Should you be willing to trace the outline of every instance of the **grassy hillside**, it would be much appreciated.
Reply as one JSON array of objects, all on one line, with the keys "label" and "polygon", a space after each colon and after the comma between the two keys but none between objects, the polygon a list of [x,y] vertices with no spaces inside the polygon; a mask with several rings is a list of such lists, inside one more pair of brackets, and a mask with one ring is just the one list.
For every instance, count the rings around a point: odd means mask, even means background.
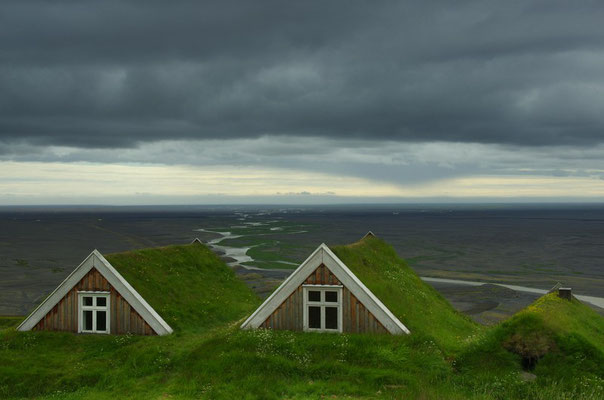
[{"label": "grassy hillside", "polygon": [[257,296],[212,252],[206,246],[199,244],[146,249],[108,255],[107,259],[163,318],[174,330],[204,330],[225,322],[240,318],[260,303]]},{"label": "grassy hillside", "polygon": [[391,246],[379,238],[369,236],[351,245],[330,247],[332,250],[359,278],[410,330],[414,334],[419,334],[429,336],[447,350],[453,350],[462,345],[463,339],[484,329],[469,318],[455,310],[435,289],[423,282],[415,272],[399,257]]},{"label": "grassy hillside", "polygon": [[[459,371],[464,375],[480,376],[482,380],[514,373],[519,366],[535,375],[537,387],[548,388],[559,393],[570,393],[569,398],[602,398],[604,394],[604,319],[589,307],[575,299],[571,302],[558,297],[555,292],[540,298],[535,302],[506,321],[492,328],[466,348],[458,361]],[[583,395],[579,396],[580,388],[590,388]]]},{"label": "grassy hillside", "polygon": [[[115,254],[106,257],[173,328],[174,334],[162,337],[91,335],[78,335],[56,332],[17,332],[12,329],[0,330],[0,398],[36,396],[42,394],[60,394],[86,388],[95,388],[107,393],[105,397],[112,397],[111,392],[116,391],[129,397],[142,387],[155,386],[151,391],[158,390],[175,357],[188,351],[204,338],[202,333],[224,328],[225,324],[241,319],[250,313],[260,304],[259,300],[214,253],[199,243],[185,246],[173,246]],[[6,318],[6,324],[14,324],[15,320]]]},{"label": "grassy hillside", "polygon": [[[407,336],[278,332],[269,330],[241,331],[238,327],[260,302],[215,255],[201,245],[177,246],[112,255],[107,257],[175,329],[175,334],[161,337],[86,335],[52,332],[19,332],[0,328],[0,398],[99,399],[132,398],[138,399],[239,398],[258,399],[359,398],[486,399],[600,399],[604,397],[604,384],[602,367],[603,319],[578,302],[565,302],[553,296],[546,296],[508,321],[493,328],[482,328],[455,312],[447,302],[415,275],[387,244],[378,239],[369,238],[350,246],[334,247],[335,251],[413,332]],[[538,360],[533,370],[538,378],[530,383],[523,380],[523,356],[517,353],[524,346],[549,349]],[[14,325],[14,318],[4,326]]]}]

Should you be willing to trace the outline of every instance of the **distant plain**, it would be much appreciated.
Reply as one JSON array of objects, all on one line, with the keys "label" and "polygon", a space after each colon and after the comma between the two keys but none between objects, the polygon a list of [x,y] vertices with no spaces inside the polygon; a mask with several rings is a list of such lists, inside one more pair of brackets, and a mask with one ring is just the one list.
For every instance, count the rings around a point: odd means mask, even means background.
[{"label": "distant plain", "polygon": [[[303,207],[257,206],[220,207],[0,207],[0,315],[24,315],[70,273],[73,268],[95,247],[104,254],[132,249],[186,243],[197,237],[214,245],[214,250],[221,254],[260,295],[265,295],[322,242],[331,245],[354,242],[370,230],[394,246],[398,253],[422,276],[511,284],[547,289],[560,282],[581,294],[604,297],[604,205],[368,205],[364,206],[325,206]],[[504,318],[534,300],[536,296],[490,286],[472,287],[437,284],[436,288],[458,308],[486,324]]]}]

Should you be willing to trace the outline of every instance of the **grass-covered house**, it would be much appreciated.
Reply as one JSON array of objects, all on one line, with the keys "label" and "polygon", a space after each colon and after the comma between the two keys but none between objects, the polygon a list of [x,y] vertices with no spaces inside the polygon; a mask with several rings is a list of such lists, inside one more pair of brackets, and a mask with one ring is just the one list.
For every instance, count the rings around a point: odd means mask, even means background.
[{"label": "grass-covered house", "polygon": [[282,330],[323,332],[409,334],[409,330],[351,270],[325,244],[321,244],[266,300],[242,325],[242,329],[266,328]]},{"label": "grass-covered house", "polygon": [[[232,270],[205,246],[197,240],[189,245],[155,248],[112,254],[105,256],[95,250],[48,296],[34,310],[18,327],[18,331],[61,331],[79,333],[162,335],[172,333],[174,329],[186,329],[202,330],[232,318],[231,310],[239,315],[257,304],[258,298],[235,275]],[[208,301],[210,297],[215,301]]]},{"label": "grass-covered house", "polygon": [[[220,258],[204,245],[171,246],[106,255],[106,259],[161,316],[174,331],[172,335],[76,335],[66,332],[33,331],[19,332],[14,329],[18,319],[0,316],[0,398],[84,399],[221,398],[277,399],[288,398],[327,398],[522,399],[550,400],[575,398],[600,400],[604,397],[604,319],[578,300],[566,301],[553,294],[545,296],[510,319],[493,327],[480,326],[458,312],[430,286],[423,282],[390,245],[376,237],[369,236],[353,244],[329,248],[354,274],[413,333],[409,335],[366,334],[326,334],[273,329],[239,329],[243,322],[262,302]],[[528,367],[535,380],[525,380]]]},{"label": "grass-covered house", "polygon": [[102,254],[95,249],[20,325],[16,328],[21,331],[36,330],[66,331],[75,333],[118,334],[164,335],[172,333],[172,329],[164,320]]}]

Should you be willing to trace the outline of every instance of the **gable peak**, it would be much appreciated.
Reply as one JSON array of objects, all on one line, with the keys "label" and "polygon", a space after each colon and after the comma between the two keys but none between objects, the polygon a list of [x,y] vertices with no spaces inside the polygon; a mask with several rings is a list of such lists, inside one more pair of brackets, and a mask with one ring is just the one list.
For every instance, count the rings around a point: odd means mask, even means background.
[{"label": "gable peak", "polygon": [[362,239],[364,239],[368,237],[377,237],[371,230],[369,231],[364,235]]}]

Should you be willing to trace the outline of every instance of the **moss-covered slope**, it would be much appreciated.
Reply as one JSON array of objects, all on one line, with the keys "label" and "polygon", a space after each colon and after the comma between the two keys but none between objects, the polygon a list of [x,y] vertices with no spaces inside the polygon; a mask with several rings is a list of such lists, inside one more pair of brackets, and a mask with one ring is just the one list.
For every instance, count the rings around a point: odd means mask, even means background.
[{"label": "moss-covered slope", "polygon": [[375,295],[386,305],[397,318],[411,330],[412,334],[421,334],[430,336],[441,345],[448,349],[454,349],[458,347],[463,339],[482,329],[467,317],[458,312],[435,290],[430,286],[422,281],[416,273],[399,257],[391,246],[379,238],[369,236],[356,243],[344,246],[329,247]]},{"label": "moss-covered slope", "polygon": [[590,373],[600,376],[604,376],[604,319],[588,306],[575,299],[570,301],[559,298],[557,294],[553,293],[542,297],[534,303],[495,328],[491,334],[502,344],[505,349],[522,357],[523,364],[527,369],[535,368],[549,375],[559,375],[567,378],[576,373],[581,375]]},{"label": "moss-covered slope", "polygon": [[233,272],[229,267],[204,245],[198,244],[188,245],[146,249],[107,255],[107,259],[161,316],[175,330],[196,330],[210,328],[219,324],[241,318],[252,311],[261,301]]},{"label": "moss-covered slope", "polygon": [[[604,392],[604,319],[589,307],[575,299],[571,302],[560,298],[554,293],[542,297],[535,302],[506,321],[490,329],[478,340],[469,345],[458,359],[457,366],[462,375],[475,377],[484,380],[508,375],[520,367],[535,374],[537,384],[541,387],[557,388],[558,393],[572,393],[568,398],[600,398]],[[584,396],[578,394],[584,387],[589,395]]]}]

